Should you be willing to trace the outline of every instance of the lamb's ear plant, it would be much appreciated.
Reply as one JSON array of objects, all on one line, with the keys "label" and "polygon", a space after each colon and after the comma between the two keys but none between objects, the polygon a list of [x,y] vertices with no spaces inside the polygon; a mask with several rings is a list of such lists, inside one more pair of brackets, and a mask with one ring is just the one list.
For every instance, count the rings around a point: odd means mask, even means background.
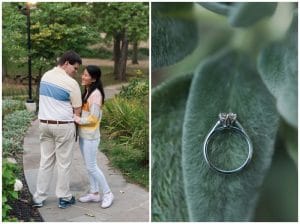
[{"label": "lamb's ear plant", "polygon": [[[271,166],[275,149],[287,150],[289,155],[297,162],[297,60],[297,16],[295,3],[208,3],[194,4],[194,11],[205,14],[200,18],[207,18],[207,26],[198,26],[200,36],[198,46],[194,35],[185,36],[181,39],[169,31],[170,25],[161,22],[164,16],[161,12],[165,6],[172,6],[172,3],[152,3],[152,58],[153,68],[171,74],[168,80],[155,87],[152,92],[152,221],[254,221],[256,209],[262,186]],[[240,172],[228,175],[218,173],[208,167],[203,156],[203,144],[205,137],[217,120],[219,112],[235,112],[253,143],[253,157],[249,165]],[[215,160],[219,166],[228,167],[241,163],[245,157],[247,145],[243,139],[231,132],[217,137],[211,146]],[[280,14],[282,8],[288,9],[290,14],[294,14],[294,20],[287,23],[284,33],[277,35],[277,39],[271,34],[267,35],[277,24],[272,23]],[[224,38],[218,42],[215,38],[216,44],[213,50],[205,49],[206,31],[203,27],[220,28],[220,23],[224,28]],[[189,64],[188,59],[194,60],[188,53],[192,53],[200,58],[197,68],[193,68],[192,74],[186,73],[171,77],[177,64]],[[172,22],[179,19],[173,6],[166,17]],[[265,27],[265,36],[257,32],[258,28]],[[246,33],[244,40],[236,37],[242,32]],[[179,32],[190,27],[178,25]],[[196,16],[191,24],[197,22],[203,24],[204,20],[198,22]],[[297,214],[286,221],[297,220]],[[276,147],[279,137],[282,144]],[[190,2],[188,7],[180,9],[190,10]],[[210,11],[219,14],[214,17]],[[174,22],[172,30],[177,26]],[[202,51],[198,55],[195,51]]]},{"label": "lamb's ear plant", "polygon": [[192,51],[197,43],[198,35],[196,31],[196,22],[191,15],[193,12],[193,3],[176,3],[171,5],[171,7],[166,6],[162,3],[158,3],[156,4],[152,4],[153,9],[152,22],[151,29],[152,27],[152,60],[151,65],[153,70],[160,67],[172,64],[182,59]]},{"label": "lamb's ear plant", "polygon": [[152,142],[151,140],[152,156],[151,164],[152,170],[152,221],[189,221],[183,183],[183,176],[181,164],[182,152],[181,144],[182,128],[184,120],[185,108],[193,75],[190,74],[163,84],[152,92],[152,118]]}]

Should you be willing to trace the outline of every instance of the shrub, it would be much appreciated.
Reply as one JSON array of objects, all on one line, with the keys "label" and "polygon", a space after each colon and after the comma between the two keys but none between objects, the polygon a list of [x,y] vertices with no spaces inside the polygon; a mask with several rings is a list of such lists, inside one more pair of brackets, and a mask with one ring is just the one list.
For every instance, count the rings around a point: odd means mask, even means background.
[{"label": "shrub", "polygon": [[[24,102],[13,100],[3,100],[3,113],[7,116],[3,119],[2,134],[3,132],[2,141],[3,158],[9,155],[14,155],[18,152],[22,150],[22,145],[23,137],[30,123],[34,116],[35,115],[25,110],[24,109]],[[10,159],[4,159],[2,165],[2,221],[16,221],[18,219],[9,217],[9,212],[12,208],[9,204],[18,199],[18,191],[20,191],[22,187],[21,183],[17,178],[20,172],[20,167],[16,163],[12,163]]]},{"label": "shrub", "polygon": [[14,111],[19,110],[23,110],[27,109],[25,107],[25,103],[19,100],[10,99],[6,99],[2,101],[2,113],[4,117],[7,114],[9,114],[13,112]]},{"label": "shrub", "polygon": [[6,115],[3,121],[2,134],[3,132],[2,141],[3,156],[14,154],[18,151],[22,150],[22,137],[26,131],[30,123],[34,116],[35,115],[25,110],[19,110],[21,111],[16,111],[10,114]]},{"label": "shrub", "polygon": [[143,99],[148,96],[149,90],[149,86],[148,81],[144,80],[136,79],[134,79],[130,81],[129,85],[125,87],[123,86],[120,92],[119,96],[128,99],[133,99],[131,98],[138,99]]},{"label": "shrub", "polygon": [[139,161],[143,162],[148,161],[148,121],[147,114],[144,107],[139,101],[135,100],[129,100],[119,97],[115,97],[115,98],[106,102],[105,107],[104,114],[103,125],[110,135],[110,138],[118,139],[120,143],[125,145],[130,144],[135,148],[143,152],[144,157],[143,159],[139,158]]},{"label": "shrub", "polygon": [[17,190],[20,190],[14,188],[19,170],[16,164],[6,161],[8,160],[3,160],[2,169],[2,217],[2,221],[16,221],[16,219],[12,218],[9,217],[9,211],[13,208],[7,203],[10,201],[17,200],[19,195]]}]

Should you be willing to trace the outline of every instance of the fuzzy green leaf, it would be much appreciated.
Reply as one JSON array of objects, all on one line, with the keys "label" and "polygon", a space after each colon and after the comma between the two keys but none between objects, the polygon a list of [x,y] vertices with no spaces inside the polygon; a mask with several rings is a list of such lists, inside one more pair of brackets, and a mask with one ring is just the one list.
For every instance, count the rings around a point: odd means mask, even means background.
[{"label": "fuzzy green leaf", "polygon": [[153,13],[158,13],[158,12],[165,15],[171,15],[169,14],[176,15],[184,13],[190,13],[193,9],[193,3],[189,2],[190,3],[184,2],[175,2],[169,3],[159,2],[161,3],[155,2],[157,3],[152,3],[152,7]]},{"label": "fuzzy green leaf", "polygon": [[180,77],[170,82],[161,85],[152,91],[152,140],[151,144],[152,152],[152,221],[188,221],[186,203],[184,195],[181,164],[181,144],[182,128],[186,102],[192,77],[190,74],[189,76]]},{"label": "fuzzy green leaf", "polygon": [[207,2],[200,2],[199,4],[205,8],[213,12],[223,15],[228,15],[228,14],[230,10],[230,6],[227,5],[223,3]]},{"label": "fuzzy green leaf", "polygon": [[295,163],[297,166],[298,162],[298,130],[287,124],[286,122],[282,121],[281,124],[280,129],[280,133],[282,140],[284,143],[287,150],[288,154],[292,159]]},{"label": "fuzzy green leaf", "polygon": [[229,17],[229,22],[232,26],[239,27],[244,27],[249,26],[255,23],[264,18],[271,16],[275,11],[277,4],[278,3],[272,2],[259,2],[261,3],[253,2],[247,2],[245,3],[235,3],[232,8],[231,6],[230,8]]},{"label": "fuzzy green leaf", "polygon": [[[262,82],[254,66],[249,64],[250,58],[231,51],[224,51],[211,58],[201,65],[196,72],[192,82],[188,99],[184,121],[182,147],[182,163],[185,191],[190,221],[249,221],[252,217],[258,195],[258,190],[270,165],[273,152],[274,143],[278,126],[278,117],[274,99]],[[206,136],[217,120],[219,112],[232,112],[236,113],[240,122],[252,140],[253,146],[253,157],[249,165],[241,172],[229,175],[220,174],[210,169],[204,160],[203,151],[203,143]],[[225,132],[213,140],[210,149],[212,158],[219,167],[230,169],[237,167],[246,159],[248,146],[243,138],[231,132]]]},{"label": "fuzzy green leaf", "polygon": [[277,108],[279,112],[286,122],[295,128],[298,126],[298,116],[297,118],[298,110],[297,98],[298,88],[298,42],[297,44],[298,34],[297,30],[298,26],[298,19],[296,15],[287,36],[282,42],[274,43],[262,50],[258,62],[258,69],[263,80],[266,85],[270,91],[275,97],[277,101]]},{"label": "fuzzy green leaf", "polygon": [[[163,13],[159,10],[155,10],[156,8],[155,6],[152,10],[152,39],[151,37],[152,45],[151,49],[152,57],[152,69],[156,69],[165,66],[173,64],[184,58],[184,57],[192,52],[197,44],[198,38],[198,34],[197,30],[196,21],[192,18],[187,18],[180,16],[174,16],[172,11],[172,16]],[[186,8],[183,8],[185,13],[188,15],[192,13],[192,10],[189,10],[189,14]],[[182,8],[178,8],[179,14],[181,9]]]},{"label": "fuzzy green leaf", "polygon": [[291,159],[288,155],[283,142],[278,137],[275,146],[275,152],[272,160],[272,164],[265,179],[261,190],[261,194],[257,205],[255,217],[255,222],[298,222],[298,172],[297,168],[293,163]]}]

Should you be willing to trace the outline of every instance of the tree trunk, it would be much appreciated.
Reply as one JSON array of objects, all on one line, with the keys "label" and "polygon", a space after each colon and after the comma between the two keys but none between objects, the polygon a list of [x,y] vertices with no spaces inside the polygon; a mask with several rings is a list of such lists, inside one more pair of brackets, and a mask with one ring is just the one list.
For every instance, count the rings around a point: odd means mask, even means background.
[{"label": "tree trunk", "polygon": [[133,47],[132,58],[132,64],[138,64],[138,41],[135,40],[133,43]]},{"label": "tree trunk", "polygon": [[126,81],[126,68],[128,53],[128,39],[126,29],[122,38],[121,56],[119,62],[119,70],[118,79],[124,81]]},{"label": "tree trunk", "polygon": [[118,34],[114,36],[114,42],[113,55],[114,65],[114,69],[113,74],[115,75],[115,79],[118,79],[119,69],[119,62],[121,54],[120,43],[121,45],[121,36],[122,35]]}]

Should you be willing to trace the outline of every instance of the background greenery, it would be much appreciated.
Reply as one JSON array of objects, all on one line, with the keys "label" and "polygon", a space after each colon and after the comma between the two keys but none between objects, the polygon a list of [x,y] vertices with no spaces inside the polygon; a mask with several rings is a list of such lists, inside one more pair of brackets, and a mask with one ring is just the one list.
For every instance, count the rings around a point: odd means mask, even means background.
[{"label": "background greenery", "polygon": [[13,201],[18,199],[19,195],[19,192],[14,191],[14,187],[15,179],[20,178],[21,166],[23,165],[11,163],[7,161],[7,158],[16,158],[22,150],[23,140],[25,133],[31,122],[35,117],[35,115],[25,110],[25,106],[23,101],[17,100],[7,99],[3,99],[2,102],[2,156],[3,160],[2,165],[2,221],[17,221],[16,218],[10,216],[9,212],[12,208]]},{"label": "background greenery", "polygon": [[[34,81],[38,83],[43,73],[56,63],[57,59],[64,52],[71,49],[85,56],[90,56],[114,60],[113,73],[115,79],[126,81],[127,77],[127,63],[128,57],[131,57],[133,63],[137,64],[139,52],[145,58],[148,54],[146,49],[138,50],[139,42],[148,40],[148,3],[83,3],[65,2],[55,3],[39,2],[34,6],[29,3],[19,2],[5,2],[2,5],[3,24],[2,22],[3,34],[3,64],[2,71],[3,77],[8,77],[27,81],[26,70],[18,70],[19,67],[23,68],[27,61],[28,56],[27,47],[27,37],[26,16],[28,12],[27,8],[30,7],[30,11],[31,25],[30,29],[31,35],[31,50],[30,55],[32,59],[32,76]],[[129,44],[134,47],[129,51]]]},{"label": "background greenery", "polygon": [[[155,87],[152,91],[152,221],[297,221],[297,95],[298,29],[297,3],[152,3],[152,83]],[[253,142],[254,154],[252,161],[242,172],[230,175],[223,175],[210,170],[203,158],[202,147],[204,138],[215,123],[219,112],[235,112]],[[241,162],[244,154],[240,153],[241,148],[245,147],[244,142],[228,133],[221,136],[213,143],[212,147],[216,161],[221,167],[233,167]],[[286,181],[281,181],[283,175]]]},{"label": "background greenery", "polygon": [[148,188],[149,181],[149,117],[148,96],[149,88],[148,81],[141,79],[133,79],[128,86],[122,88],[120,94],[116,97],[105,102],[102,124],[102,135],[104,135],[101,148],[108,156],[112,164],[117,167],[120,168],[127,179]]}]

